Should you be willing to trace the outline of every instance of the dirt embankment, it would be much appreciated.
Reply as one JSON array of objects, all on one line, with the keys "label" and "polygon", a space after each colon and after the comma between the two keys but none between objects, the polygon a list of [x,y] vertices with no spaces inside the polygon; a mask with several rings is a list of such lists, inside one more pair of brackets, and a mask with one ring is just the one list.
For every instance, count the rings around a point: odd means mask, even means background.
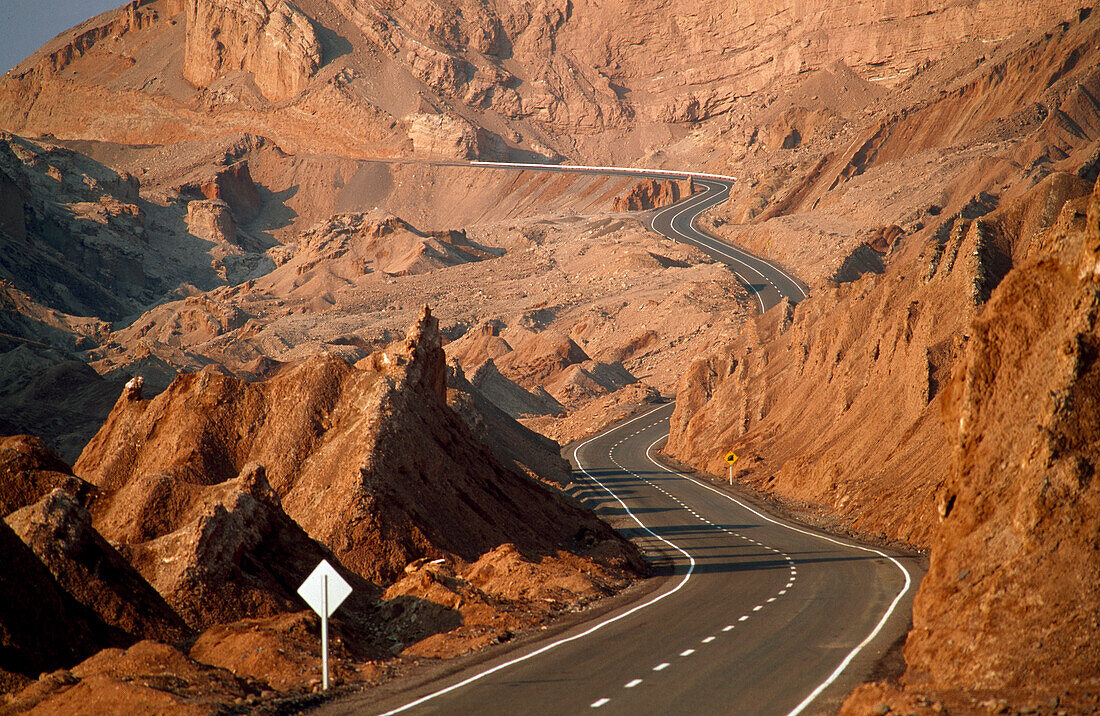
[{"label": "dirt embankment", "polygon": [[908,667],[900,683],[878,683],[862,687],[851,696],[843,712],[863,713],[883,707],[929,713],[937,702],[960,712],[1087,713],[1100,708],[1100,653],[1095,636],[1100,628],[1100,523],[1100,487],[1096,479],[1100,442],[1100,185],[1089,202],[1083,228],[1048,236],[1049,249],[1010,271],[972,325],[969,341],[939,399],[951,454],[950,470],[936,492],[937,523],[931,543],[931,566],[915,599],[912,628],[903,650]]}]

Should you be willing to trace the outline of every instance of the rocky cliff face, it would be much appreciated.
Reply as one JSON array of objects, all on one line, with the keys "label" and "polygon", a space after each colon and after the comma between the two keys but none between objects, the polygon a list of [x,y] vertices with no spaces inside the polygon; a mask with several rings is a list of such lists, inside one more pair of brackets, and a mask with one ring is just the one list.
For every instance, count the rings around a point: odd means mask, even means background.
[{"label": "rocky cliff face", "polygon": [[198,88],[208,88],[224,75],[236,71],[249,72],[263,96],[275,102],[300,94],[322,63],[322,47],[310,19],[290,3],[280,0],[247,0],[243,2],[227,2],[223,0],[189,0],[186,4],[186,35],[182,76]]},{"label": "rocky cliff face", "polygon": [[1100,657],[1094,637],[1098,627],[1098,491],[1096,477],[1100,383],[1100,188],[1089,199],[1066,207],[1077,220],[1055,226],[1036,244],[1044,249],[1006,275],[972,325],[966,346],[939,398],[951,457],[950,471],[935,491],[936,525],[931,544],[931,564],[914,602],[913,627],[903,649],[908,668],[899,683],[881,682],[860,687],[849,699],[843,712],[855,714],[882,707],[927,711],[937,703],[954,711],[1060,708],[1071,714],[1096,710]]},{"label": "rocky cliff face", "polygon": [[[981,2],[913,4],[899,0],[843,5],[778,1],[733,9],[677,0],[656,8],[623,1],[484,4],[466,1],[386,3],[363,0],[310,0],[294,4],[279,1],[162,0],[128,6],[119,17],[59,39],[3,81],[0,121],[15,132],[139,142],[198,137],[225,130],[219,117],[246,117],[260,133],[281,137],[295,150],[355,139],[357,154],[402,151],[408,146],[469,156],[474,150],[534,159],[579,154],[601,161],[689,155],[705,146],[693,139],[669,152],[667,139],[685,134],[676,127],[724,118],[706,130],[711,139],[738,134],[747,114],[761,108],[748,97],[761,91],[782,91],[807,73],[840,63],[879,86],[897,86],[931,63],[973,43],[999,43],[1020,30],[1034,30],[1078,9],[1065,0],[1017,0],[992,6]],[[766,142],[777,149],[799,146],[803,132],[789,126]],[[115,69],[76,74],[106,57]],[[187,122],[164,118],[165,105],[190,115]],[[172,56],[167,72],[150,71],[156,57]],[[830,116],[811,108],[802,115],[827,124]],[[293,104],[299,111],[290,114],[270,102]],[[169,22],[182,21],[183,33]]]},{"label": "rocky cliff face", "polygon": [[[889,131],[889,153],[879,144],[858,153],[862,162],[882,164],[841,177],[815,170],[801,176],[808,193],[788,195],[793,203],[763,223],[739,228],[735,236],[750,237],[762,254],[778,245],[813,266],[821,286],[805,301],[773,311],[733,339],[715,335],[715,349],[690,366],[681,381],[668,449],[676,456],[721,474],[723,451],[732,447],[747,458],[739,464],[743,481],[808,506],[823,506],[850,527],[917,545],[929,546],[937,523],[932,496],[949,467],[950,448],[940,426],[939,395],[961,357],[973,321],[1010,268],[1051,249],[1048,233],[1068,230],[1096,176],[1097,133],[1086,130],[1068,134],[1062,127],[1068,120],[1080,128],[1095,126],[1099,105],[1075,99],[1100,81],[1093,64],[1072,62],[1054,73],[1005,72],[1007,67],[1056,67],[1075,47],[1091,47],[1100,27],[1087,12],[1083,20],[1008,52],[1000,62],[963,79],[959,93],[968,99],[958,106],[937,98],[917,112],[900,114],[887,124],[907,127]],[[863,200],[879,195],[893,211],[907,210],[895,224],[866,226],[850,218],[868,215]],[[853,247],[844,260],[829,264],[821,252],[812,264],[809,254],[829,244],[839,234]],[[955,144],[933,150],[934,126],[956,126]],[[901,175],[914,180],[904,191],[885,192]],[[976,116],[969,108],[997,107],[995,116]],[[1047,118],[1027,108],[1034,100],[1051,111]],[[986,151],[990,137],[1001,143],[995,155]],[[938,172],[924,163],[934,150]],[[914,166],[928,170],[918,181]],[[1014,77],[1011,90],[999,78]],[[827,156],[816,167],[831,166]],[[1030,156],[1025,168],[1016,159]]]},{"label": "rocky cliff face", "polygon": [[1094,637],[1100,627],[1100,602],[1095,587],[1100,577],[1100,487],[1094,477],[1100,450],[1100,189],[1089,202],[1085,231],[1072,233],[1054,255],[1039,256],[1013,271],[999,287],[973,327],[966,351],[940,399],[952,450],[952,473],[936,493],[940,523],[932,547],[932,563],[914,604],[914,626],[905,649],[912,684],[935,689],[1040,689],[1054,696],[1067,689],[1087,691],[1099,686],[1100,653]]}]

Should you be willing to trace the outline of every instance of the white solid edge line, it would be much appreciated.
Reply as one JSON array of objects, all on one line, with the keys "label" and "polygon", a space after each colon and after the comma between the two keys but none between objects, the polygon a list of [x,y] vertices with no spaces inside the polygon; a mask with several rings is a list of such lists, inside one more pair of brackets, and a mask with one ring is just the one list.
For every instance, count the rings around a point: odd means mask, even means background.
[{"label": "white solid edge line", "polygon": [[842,546],[876,554],[889,560],[901,571],[905,581],[902,590],[897,594],[884,614],[873,630],[848,654],[826,680],[817,687],[799,704],[786,716],[796,716],[804,710],[830,685],[836,680],[863,648],[875,638],[885,625],[901,600],[910,588],[912,580],[909,572],[897,559],[877,549],[849,543],[784,523],[768,516],[728,494],[677,471],[670,469],[654,459],[649,453],[656,441],[646,451],[647,458],[655,465],[667,472],[678,475],[741,506],[761,518],[783,528]]},{"label": "white solid edge line", "polygon": [[661,405],[622,424],[601,432],[578,445],[573,454],[580,470],[612,496],[641,528],[657,539],[684,555],[689,561],[688,570],[683,579],[673,588],[645,602],[572,636],[564,638],[543,646],[529,653],[505,662],[469,677],[457,683],[426,695],[406,704],[381,714],[381,716],[388,716],[402,712],[468,685],[494,673],[542,654],[561,645],[583,638],[605,627],[654,604],[677,592],[686,585],[693,573],[696,564],[694,558],[680,547],[665,538],[661,537],[645,526],[615,493],[593,476],[580,463],[578,453],[580,449],[593,441],[645,417],[667,406]]},{"label": "white solid edge line", "polygon": [[[706,239],[705,243],[707,247],[742,265],[758,274],[761,278],[770,283],[772,282],[754,266],[742,259],[752,259],[766,264],[781,274],[801,293],[804,299],[808,295],[801,285],[780,267],[765,261],[732,245],[712,239],[699,231],[693,219],[690,223],[690,227]],[[694,244],[698,245],[703,242],[682,233],[674,226],[674,222],[684,211],[679,211],[670,222],[670,228],[680,236]],[[660,234],[654,225],[655,220],[665,212],[658,212],[651,223],[651,229]],[[712,191],[715,187],[705,182],[699,182]],[[726,192],[728,197],[729,187],[723,187],[718,193]],[[738,256],[731,255],[725,249],[736,252]],[[710,191],[702,195],[705,199],[710,196]],[[695,208],[694,204],[684,208]],[[713,205],[717,205],[720,201],[715,201]]]},{"label": "white solid edge line", "polygon": [[[744,251],[735,246],[722,242],[724,246],[728,246],[732,250],[747,258],[751,258],[767,265],[781,274],[802,293],[803,298],[808,298],[807,294],[800,284],[796,281],[780,267]],[[695,226],[695,220],[694,217],[690,223],[690,227],[694,230],[705,236],[707,236]],[[771,283],[766,277],[753,267],[754,270],[766,280]],[[773,288],[779,289],[773,285]]]},{"label": "white solid edge line", "polygon": [[[767,279],[759,270],[737,257],[717,246],[710,240],[703,241],[687,235],[676,228],[674,222],[684,213],[705,203],[715,189],[713,185],[703,183],[709,190],[701,196],[703,200],[693,205],[688,205],[682,208],[670,219],[669,226],[673,232],[690,243],[698,246],[702,245],[724,256],[742,266],[754,272],[767,282]],[[759,291],[751,286],[748,281],[734,271],[735,275],[745,286],[751,290],[758,301],[762,314],[765,310]],[[658,212],[651,221],[651,229],[660,234],[655,225],[656,218],[665,212]],[[694,228],[694,218],[691,224]]]}]

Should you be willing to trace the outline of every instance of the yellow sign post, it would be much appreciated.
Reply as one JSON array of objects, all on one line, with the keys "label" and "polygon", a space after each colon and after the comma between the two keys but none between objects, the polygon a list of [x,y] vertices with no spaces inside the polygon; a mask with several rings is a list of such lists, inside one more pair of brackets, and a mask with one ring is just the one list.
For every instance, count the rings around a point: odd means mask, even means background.
[{"label": "yellow sign post", "polygon": [[729,483],[732,487],[733,482],[733,478],[732,469],[735,462],[739,459],[737,454],[731,450],[725,454],[724,459],[729,465]]}]

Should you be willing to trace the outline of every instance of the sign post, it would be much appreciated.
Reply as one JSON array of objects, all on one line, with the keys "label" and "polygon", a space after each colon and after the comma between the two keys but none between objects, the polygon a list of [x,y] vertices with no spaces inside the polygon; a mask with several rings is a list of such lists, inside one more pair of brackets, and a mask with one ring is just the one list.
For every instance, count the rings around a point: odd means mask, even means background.
[{"label": "sign post", "polygon": [[728,464],[729,468],[729,483],[731,487],[733,484],[733,472],[732,472],[734,463],[739,459],[737,455],[731,450],[725,454],[724,459]]},{"label": "sign post", "polygon": [[321,618],[322,678],[322,688],[326,691],[329,687],[328,646],[328,619],[351,593],[351,587],[324,558],[298,589],[298,593]]}]

